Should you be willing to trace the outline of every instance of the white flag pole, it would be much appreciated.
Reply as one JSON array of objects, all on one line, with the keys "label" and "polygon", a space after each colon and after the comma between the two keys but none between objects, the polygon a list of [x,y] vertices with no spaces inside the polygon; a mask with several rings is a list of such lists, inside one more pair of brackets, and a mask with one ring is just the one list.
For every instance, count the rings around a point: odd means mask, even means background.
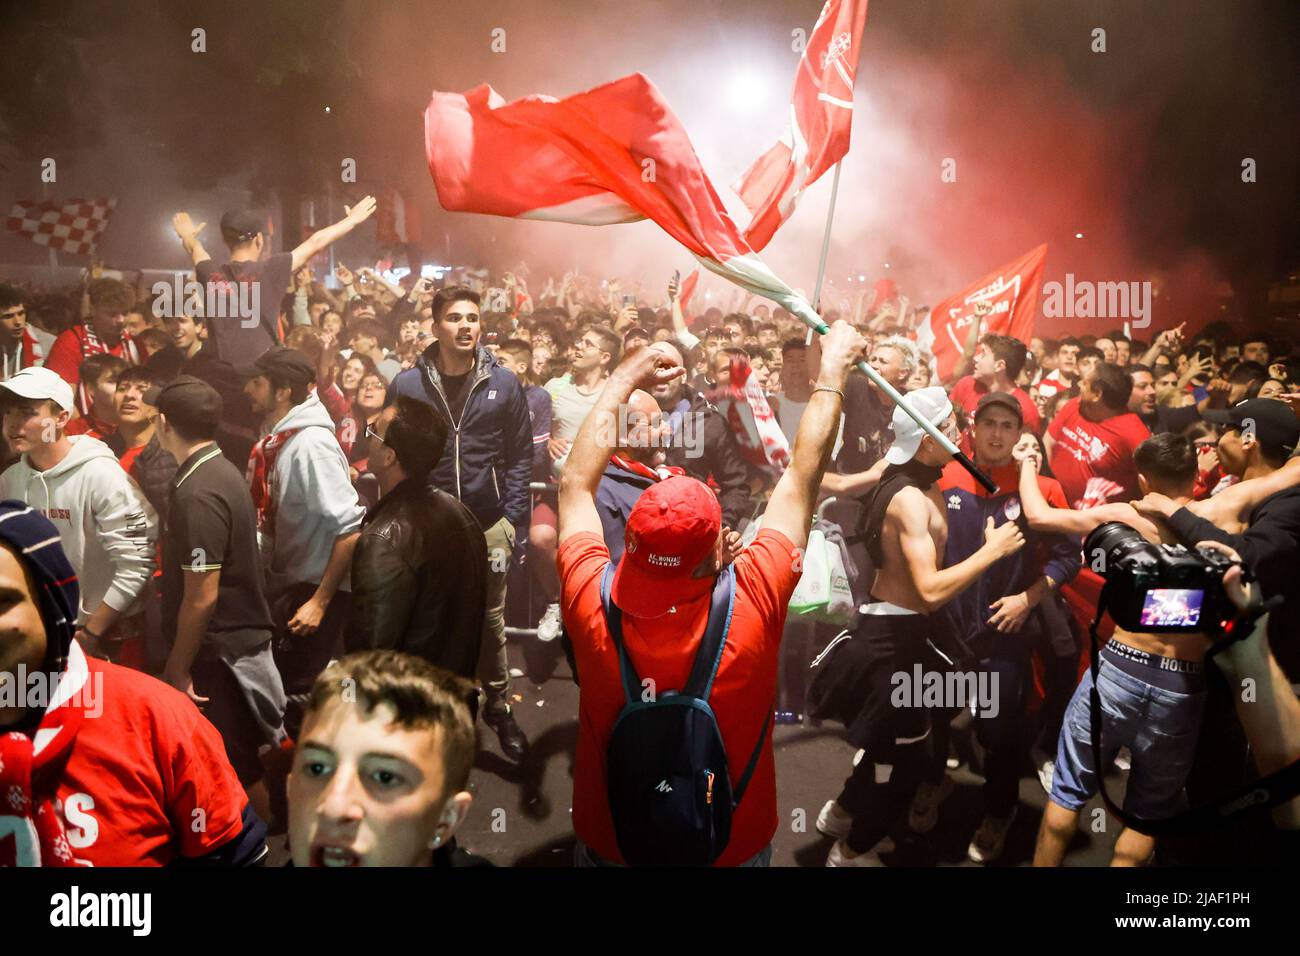
[{"label": "white flag pole", "polygon": [[842,164],[842,160],[835,164],[835,168],[828,210],[813,299],[813,305],[816,312],[820,315],[822,311],[820,299],[823,285],[833,221]]}]

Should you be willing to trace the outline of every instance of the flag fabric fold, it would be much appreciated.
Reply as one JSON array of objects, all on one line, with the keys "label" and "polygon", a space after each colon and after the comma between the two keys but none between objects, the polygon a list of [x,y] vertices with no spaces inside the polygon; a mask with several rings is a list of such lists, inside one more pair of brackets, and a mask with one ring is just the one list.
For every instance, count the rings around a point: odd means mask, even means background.
[{"label": "flag fabric fold", "polygon": [[723,205],[700,162],[685,129],[654,84],[638,72],[564,99],[534,95],[507,102],[486,83],[463,94],[434,92],[425,113],[426,156],[441,205],[448,210],[596,225],[652,220],[696,257],[703,267],[820,325],[809,304],[767,268],[745,241]]},{"label": "flag fabric fold", "polygon": [[803,191],[818,179],[849,150],[853,107],[854,82],[869,0],[828,0],[821,12],[798,64],[792,97],[790,119],[782,138],[748,168],[732,187],[753,215],[744,235],[752,249],[761,251],[770,241],[778,228],[792,215]]},{"label": "flag fabric fold", "polygon": [[985,276],[970,286],[937,304],[917,331],[917,346],[933,356],[935,372],[939,381],[947,381],[961,357],[974,315],[975,304],[985,300],[992,304],[986,332],[1012,336],[1027,343],[1032,336],[1038,309],[1038,297],[1048,245],[1043,244]]}]

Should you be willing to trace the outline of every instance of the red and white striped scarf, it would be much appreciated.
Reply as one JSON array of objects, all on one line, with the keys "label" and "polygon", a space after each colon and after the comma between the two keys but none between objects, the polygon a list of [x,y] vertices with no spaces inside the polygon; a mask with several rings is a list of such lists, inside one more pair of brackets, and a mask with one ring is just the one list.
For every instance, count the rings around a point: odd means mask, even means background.
[{"label": "red and white striped scarf", "polygon": [[250,455],[247,477],[256,511],[259,531],[268,536],[274,536],[276,506],[271,481],[278,455],[287,441],[302,429],[294,428],[271,433],[265,436],[255,444]]},{"label": "red and white striped scarf", "polygon": [[55,803],[61,771],[85,716],[85,698],[82,692],[89,678],[85,657],[75,640],[69,650],[66,669],[59,679],[53,696],[39,724],[31,735],[16,731],[0,734],[0,866],[50,866],[65,867],[77,865]]},{"label": "red and white striped scarf", "polygon": [[616,454],[612,454],[610,460],[615,466],[629,472],[654,481],[661,481],[674,476],[683,476],[687,473],[681,467],[662,465],[653,467],[634,459],[628,459]]},{"label": "red and white striped scarf", "polygon": [[28,327],[24,327],[22,339],[20,343],[12,349],[5,350],[3,354],[3,366],[0,370],[0,381],[6,381],[20,370],[41,364],[45,357],[44,352],[38,340]]},{"label": "red and white striped scarf", "polygon": [[[73,327],[73,332],[78,341],[82,362],[92,354],[109,353],[122,358],[132,367],[141,363],[138,349],[130,333],[123,332],[119,345],[111,348],[104,344],[89,325],[78,325]],[[89,415],[92,407],[92,397],[84,382],[79,382],[77,392],[78,411],[83,416]]]}]

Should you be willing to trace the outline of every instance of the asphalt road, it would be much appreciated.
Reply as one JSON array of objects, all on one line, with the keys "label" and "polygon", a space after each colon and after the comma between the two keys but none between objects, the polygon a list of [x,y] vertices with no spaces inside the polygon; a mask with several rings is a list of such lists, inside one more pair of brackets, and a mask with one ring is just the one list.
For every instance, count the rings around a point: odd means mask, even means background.
[{"label": "asphalt road", "polygon": [[[518,767],[503,756],[493,731],[480,727],[480,750],[471,782],[476,801],[458,839],[466,848],[503,866],[569,866],[572,859],[573,836],[570,824],[573,756],[576,743],[578,692],[564,659],[525,662],[522,639],[510,643],[511,665],[538,676],[553,665],[553,673],[538,683],[526,676],[512,681],[516,719],[531,741],[530,754]],[[773,866],[823,866],[832,843],[815,831],[814,822],[824,802],[837,794],[850,770],[854,749],[842,737],[838,724],[819,727],[778,726],[775,735],[780,828],[774,838]],[[982,814],[979,789],[983,779],[964,766],[951,772],[956,786],[941,808],[937,827],[923,838],[903,833],[896,840],[898,851],[887,859],[894,866],[974,866],[965,853]],[[1020,785],[1020,809],[1010,831],[1001,865],[1028,865],[1046,796],[1036,777],[1025,776]],[[1106,832],[1094,833],[1082,826],[1066,858],[1066,865],[1106,866],[1117,827],[1109,820]],[[1092,820],[1091,809],[1102,804],[1099,798],[1085,809],[1083,820]],[[1122,793],[1122,779],[1109,782],[1116,795]],[[796,833],[801,818],[805,829]]]}]

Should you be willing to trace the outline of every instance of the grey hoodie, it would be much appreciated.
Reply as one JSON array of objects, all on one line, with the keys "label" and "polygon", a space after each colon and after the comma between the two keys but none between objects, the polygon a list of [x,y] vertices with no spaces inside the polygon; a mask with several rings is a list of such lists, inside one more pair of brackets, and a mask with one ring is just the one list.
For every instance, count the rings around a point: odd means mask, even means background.
[{"label": "grey hoodie", "polygon": [[[320,583],[337,537],[359,529],[365,513],[350,479],[348,463],[335,435],[334,423],[314,390],[304,402],[294,407],[271,429],[272,433],[301,428],[279,451],[270,480],[276,508],[274,539],[259,534],[259,542],[273,592],[294,583]],[[350,575],[345,575],[339,590],[350,590]]]},{"label": "grey hoodie", "polygon": [[72,447],[62,461],[43,472],[31,468],[26,455],[0,475],[4,498],[21,500],[44,515],[57,527],[64,551],[78,575],[81,599],[77,623],[81,626],[102,602],[120,612],[130,612],[144,591],[155,568],[154,544],[158,528],[157,516],[137,484],[121,468],[116,457],[103,442],[85,435],[68,437]]}]

